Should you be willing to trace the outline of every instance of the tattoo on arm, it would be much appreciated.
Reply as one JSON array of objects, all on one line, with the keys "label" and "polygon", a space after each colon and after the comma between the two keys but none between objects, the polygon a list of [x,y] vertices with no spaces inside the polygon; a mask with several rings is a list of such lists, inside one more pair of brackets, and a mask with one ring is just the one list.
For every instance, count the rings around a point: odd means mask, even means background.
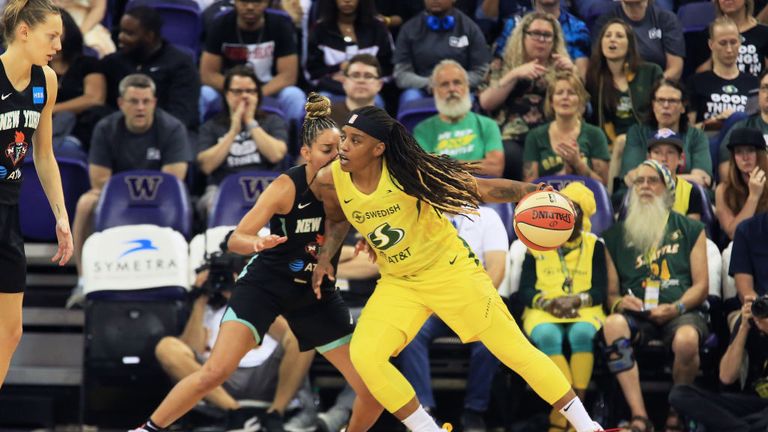
[{"label": "tattoo on arm", "polygon": [[508,202],[516,202],[523,198],[526,194],[537,190],[537,186],[533,184],[509,180],[502,184],[491,187],[489,191],[489,196],[498,200]]},{"label": "tattoo on arm", "polygon": [[523,167],[523,178],[525,179],[529,179],[534,177],[535,176],[534,169],[534,164],[531,162],[524,162]]},{"label": "tattoo on arm", "polygon": [[340,221],[333,221],[326,219],[325,225],[324,242],[320,249],[320,253],[318,255],[329,259],[339,250],[346,236],[349,229],[349,224],[346,220]]}]

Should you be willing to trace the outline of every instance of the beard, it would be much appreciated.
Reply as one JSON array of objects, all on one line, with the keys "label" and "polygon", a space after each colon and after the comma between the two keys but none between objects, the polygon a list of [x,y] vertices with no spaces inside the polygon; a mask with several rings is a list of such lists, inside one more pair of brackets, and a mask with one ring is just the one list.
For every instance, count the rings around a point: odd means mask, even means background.
[{"label": "beard", "polygon": [[445,99],[435,98],[436,107],[438,112],[443,115],[450,118],[462,118],[471,110],[472,102],[469,94],[467,93],[463,98],[455,94],[451,94],[447,97]]},{"label": "beard", "polygon": [[666,227],[666,217],[669,211],[668,200],[666,194],[661,196],[656,196],[649,202],[643,202],[637,193],[633,192],[630,195],[630,200],[626,218],[624,222],[624,239],[629,246],[633,247],[643,254],[658,243]]}]

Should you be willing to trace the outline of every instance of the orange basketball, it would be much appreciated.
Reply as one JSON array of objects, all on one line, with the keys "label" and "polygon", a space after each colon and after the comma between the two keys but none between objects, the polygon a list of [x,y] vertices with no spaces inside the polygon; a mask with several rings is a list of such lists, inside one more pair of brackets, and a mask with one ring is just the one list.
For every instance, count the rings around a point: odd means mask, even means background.
[{"label": "orange basketball", "polygon": [[558,248],[571,236],[575,222],[575,213],[570,201],[557,192],[551,191],[535,191],[526,195],[515,207],[514,228],[516,235],[527,247],[539,251],[544,251]]}]

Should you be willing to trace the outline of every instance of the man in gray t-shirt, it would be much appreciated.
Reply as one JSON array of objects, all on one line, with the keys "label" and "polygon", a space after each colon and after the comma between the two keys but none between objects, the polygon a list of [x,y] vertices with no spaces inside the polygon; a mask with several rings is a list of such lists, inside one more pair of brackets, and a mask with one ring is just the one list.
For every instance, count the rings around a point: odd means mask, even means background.
[{"label": "man in gray t-shirt", "polygon": [[[156,170],[172,174],[181,180],[185,178],[189,162],[192,156],[185,127],[179,120],[157,107],[156,88],[151,78],[142,74],[133,74],[125,77],[120,83],[118,104],[120,111],[101,119],[94,128],[89,156],[89,172],[91,189],[80,197],[77,204],[73,228],[78,275],[82,275],[81,256],[83,244],[92,231],[92,215],[102,189],[112,175],[123,171],[141,169]],[[80,281],[67,303],[67,307],[72,307],[82,301],[82,289]]]}]

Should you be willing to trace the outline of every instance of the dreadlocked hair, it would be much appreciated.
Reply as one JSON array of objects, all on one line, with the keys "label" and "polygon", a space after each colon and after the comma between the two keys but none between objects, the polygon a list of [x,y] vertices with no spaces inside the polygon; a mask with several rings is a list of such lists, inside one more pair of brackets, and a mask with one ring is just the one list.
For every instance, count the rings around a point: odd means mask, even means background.
[{"label": "dreadlocked hair", "polygon": [[465,163],[444,155],[436,155],[425,152],[404,126],[392,118],[384,111],[376,107],[365,107],[356,111],[377,122],[389,126],[389,132],[384,155],[389,171],[395,185],[406,193],[426,202],[439,211],[456,214],[477,214],[480,198],[475,179],[471,172],[476,170],[479,165]]},{"label": "dreadlocked hair", "polygon": [[331,103],[328,98],[312,91],[308,97],[305,106],[306,115],[302,127],[302,144],[311,147],[318,136],[324,131],[328,129],[339,128],[331,117]]}]

